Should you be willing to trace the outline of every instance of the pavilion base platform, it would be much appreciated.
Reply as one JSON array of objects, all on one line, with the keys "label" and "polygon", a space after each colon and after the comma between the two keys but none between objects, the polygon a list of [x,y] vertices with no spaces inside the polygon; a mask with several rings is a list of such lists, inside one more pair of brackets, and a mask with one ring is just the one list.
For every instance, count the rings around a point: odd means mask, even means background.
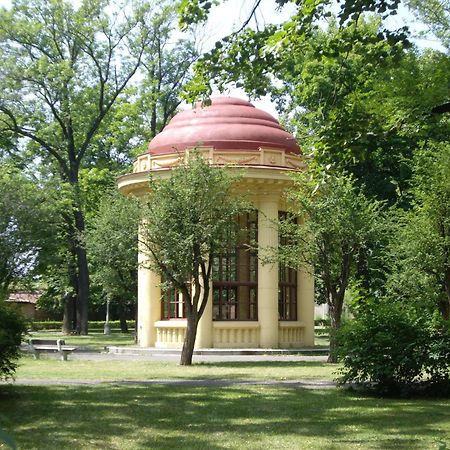
[{"label": "pavilion base platform", "polygon": [[[265,355],[298,355],[309,356],[328,355],[330,349],[326,348],[309,348],[287,349],[253,348],[238,349],[228,348],[201,348],[194,350],[194,355],[226,356],[245,355],[256,355],[260,356]],[[128,346],[124,347],[120,346],[109,346],[104,348],[108,353],[115,354],[142,355],[181,355],[181,349],[171,348],[142,347],[134,346]]]}]

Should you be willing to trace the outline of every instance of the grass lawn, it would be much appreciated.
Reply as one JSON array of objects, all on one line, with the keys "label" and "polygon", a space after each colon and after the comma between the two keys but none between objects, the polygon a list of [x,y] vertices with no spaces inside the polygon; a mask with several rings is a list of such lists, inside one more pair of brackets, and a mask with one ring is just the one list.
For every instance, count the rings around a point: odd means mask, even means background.
[{"label": "grass lawn", "polygon": [[[0,430],[4,430],[16,440],[19,450],[112,449],[122,450],[141,449],[213,450],[230,449],[375,449],[429,449],[450,450],[450,399],[378,399],[339,389],[307,389],[265,385],[197,386],[158,384],[123,384],[118,381],[163,379],[246,380],[331,380],[338,366],[319,362],[271,361],[199,363],[187,368],[171,362],[116,360],[70,360],[65,362],[43,356],[39,361],[24,355],[17,373],[17,380],[102,380],[106,382],[98,385],[0,385]],[[99,333],[84,337],[68,337],[70,343],[88,342],[99,349],[117,339],[133,344],[131,336],[116,334],[105,336]],[[57,337],[55,333],[44,332],[40,336]]]},{"label": "grass lawn", "polygon": [[17,442],[19,449],[116,449],[120,450],[135,449],[329,449],[447,449],[450,442],[450,406],[448,400],[403,400],[366,398],[340,390],[311,390],[261,386],[201,387],[158,385],[133,385],[127,386],[110,384],[93,386],[0,386],[0,427],[7,431]]},{"label": "grass lawn", "polygon": [[16,373],[18,379],[74,380],[78,379],[111,381],[124,380],[179,379],[275,380],[333,380],[333,372],[337,369],[338,365],[319,362],[302,362],[290,361],[264,362],[260,361],[246,362],[197,363],[189,367],[181,366],[174,362],[132,361],[125,360],[104,360],[100,361],[80,360],[73,360],[63,361],[42,357],[38,360],[34,360],[31,356],[24,356],[19,363],[19,367]]},{"label": "grass lawn", "polygon": [[66,344],[92,348],[94,350],[100,351],[104,349],[105,346],[126,346],[135,345],[133,333],[122,333],[118,331],[115,331],[108,335],[103,334],[103,331],[90,331],[88,336],[69,335],[65,335],[58,331],[45,331],[29,332],[27,339],[31,338],[44,339],[65,339]]}]

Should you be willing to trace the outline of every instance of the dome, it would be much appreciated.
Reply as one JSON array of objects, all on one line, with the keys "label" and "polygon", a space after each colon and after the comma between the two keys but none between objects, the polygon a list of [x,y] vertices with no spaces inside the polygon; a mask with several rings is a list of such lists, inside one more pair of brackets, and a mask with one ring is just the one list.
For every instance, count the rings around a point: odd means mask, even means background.
[{"label": "dome", "polygon": [[301,154],[300,149],[293,136],[282,128],[278,121],[271,115],[257,108],[249,102],[241,99],[229,97],[213,98],[210,106],[202,107],[198,104],[192,109],[183,111],[175,115],[161,133],[156,136],[149,144],[148,151],[151,155],[159,155],[177,152],[199,146],[213,147],[217,150],[235,150],[258,151],[261,147],[282,150],[288,153]]}]

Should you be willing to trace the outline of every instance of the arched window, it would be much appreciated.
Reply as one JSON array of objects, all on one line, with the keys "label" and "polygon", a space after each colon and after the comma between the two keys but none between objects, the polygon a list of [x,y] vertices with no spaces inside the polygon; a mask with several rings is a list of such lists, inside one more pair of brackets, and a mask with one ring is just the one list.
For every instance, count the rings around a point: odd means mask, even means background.
[{"label": "arched window", "polygon": [[213,320],[257,320],[257,304],[258,264],[257,253],[251,244],[256,243],[258,238],[257,219],[257,211],[240,215],[234,227],[230,227],[228,238],[229,246],[227,251],[215,256],[213,263]]}]

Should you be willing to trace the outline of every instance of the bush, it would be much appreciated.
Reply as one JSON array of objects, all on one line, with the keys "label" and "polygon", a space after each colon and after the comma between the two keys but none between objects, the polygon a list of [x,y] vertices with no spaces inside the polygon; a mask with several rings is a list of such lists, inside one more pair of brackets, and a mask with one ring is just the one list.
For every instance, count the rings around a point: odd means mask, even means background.
[{"label": "bush", "polygon": [[27,328],[25,319],[16,309],[4,304],[3,302],[0,302],[0,379],[7,379],[13,377],[17,366],[15,362],[20,356],[20,352],[19,348],[22,340],[22,336],[26,333]]},{"label": "bush", "polygon": [[355,319],[344,324],[341,329],[338,337],[340,345],[339,355],[343,363],[343,367],[339,372],[338,383],[367,383],[373,388],[382,393],[406,393],[420,386],[424,390],[437,386],[448,388],[450,376],[450,328],[443,321],[418,312],[414,309],[393,303],[389,304],[384,302],[366,310],[361,310]]}]

